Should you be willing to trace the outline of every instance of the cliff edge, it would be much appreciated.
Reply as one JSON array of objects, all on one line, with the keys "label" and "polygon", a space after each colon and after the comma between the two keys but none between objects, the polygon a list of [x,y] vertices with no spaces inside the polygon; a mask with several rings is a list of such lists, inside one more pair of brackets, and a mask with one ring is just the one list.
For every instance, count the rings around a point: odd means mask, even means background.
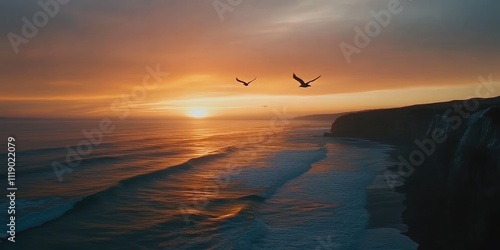
[{"label": "cliff edge", "polygon": [[488,99],[476,99],[381,110],[366,111],[345,115],[336,120],[327,136],[359,138],[383,142],[397,145],[398,162],[390,168],[392,172],[387,177],[388,186],[392,186],[391,182],[403,182],[402,186],[397,187],[396,191],[404,193],[406,208],[402,215],[404,223],[408,225],[407,235],[419,245],[419,250],[449,249],[454,250],[485,249],[500,249],[500,168],[500,97]]},{"label": "cliff edge", "polygon": [[445,102],[440,103],[417,105],[399,108],[373,110],[363,111],[344,115],[336,119],[332,125],[330,133],[325,133],[325,136],[334,137],[342,137],[359,138],[397,145],[400,144],[411,143],[417,138],[425,136],[432,122],[438,116],[442,116],[447,122],[452,123],[461,118],[465,119],[471,114],[489,107],[500,105],[500,97],[486,99],[475,99]]}]

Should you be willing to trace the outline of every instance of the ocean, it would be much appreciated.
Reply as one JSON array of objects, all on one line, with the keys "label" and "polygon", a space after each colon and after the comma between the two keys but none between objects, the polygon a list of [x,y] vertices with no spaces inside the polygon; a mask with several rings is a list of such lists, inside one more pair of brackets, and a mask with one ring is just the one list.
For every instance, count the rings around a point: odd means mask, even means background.
[{"label": "ocean", "polygon": [[[99,127],[99,121],[7,121],[0,124],[0,135],[6,142],[8,136],[15,136],[16,143],[16,243],[7,242],[8,226],[2,226],[0,249],[252,249],[389,249],[381,247],[402,236],[397,231],[368,229],[369,213],[365,208],[367,187],[372,183],[379,172],[387,166],[391,146],[361,140],[326,138],[321,135],[330,128],[330,122],[296,121],[283,124],[268,121],[177,120],[172,122],[160,121],[155,122],[127,121],[113,123],[113,132],[89,135]],[[7,213],[9,204],[4,194],[0,203],[0,226],[10,223]],[[393,249],[415,249],[409,240],[403,240]],[[7,164],[0,176],[1,186],[7,186]],[[2,153],[0,161],[5,163],[7,156]]]}]

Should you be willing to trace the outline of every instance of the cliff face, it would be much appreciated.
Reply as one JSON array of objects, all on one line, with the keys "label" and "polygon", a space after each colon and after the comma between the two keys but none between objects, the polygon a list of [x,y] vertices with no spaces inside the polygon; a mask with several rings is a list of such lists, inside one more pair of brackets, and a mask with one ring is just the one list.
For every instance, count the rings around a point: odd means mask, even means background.
[{"label": "cliff face", "polygon": [[448,139],[443,143],[437,146],[434,154],[430,155],[423,165],[415,168],[415,172],[407,178],[400,190],[406,194],[406,202],[407,208],[402,217],[409,228],[408,235],[421,245],[420,249],[500,249],[500,242],[498,238],[500,228],[500,107],[491,107],[476,112],[463,122],[462,126],[455,129],[441,119],[437,119],[432,123],[429,131],[436,129],[441,129],[448,132]]},{"label": "cliff face", "polygon": [[[500,98],[469,102],[471,112],[456,112],[455,106],[463,104],[463,101],[440,104],[425,105],[396,109],[361,112],[338,118],[332,127],[331,136],[362,138],[400,145],[404,145],[405,151],[399,151],[407,160],[413,151],[425,151],[413,143],[416,139],[427,142],[425,146],[427,150],[424,161],[414,166],[414,171],[404,177],[404,185],[397,190],[406,194],[406,208],[402,216],[404,221],[408,226],[408,236],[421,245],[418,250],[449,249],[457,250],[480,249],[500,249],[500,174]],[[437,131],[446,139],[442,141],[429,141]],[[397,164],[394,169],[399,169]]]},{"label": "cliff face", "polygon": [[[392,144],[399,144],[412,143],[415,139],[424,137],[429,129],[430,124],[439,116],[447,116],[447,122],[452,123],[455,116],[461,112],[466,113],[474,113],[468,110],[476,111],[500,104],[500,97],[488,99],[474,99],[466,101],[455,101],[440,103],[419,105],[400,108],[365,111],[349,114],[339,117],[332,125],[330,133],[326,133],[325,136],[336,137],[347,137],[367,139]],[[478,107],[470,107],[477,102]]]},{"label": "cliff face", "polygon": [[436,111],[428,108],[420,109],[402,109],[380,110],[360,112],[347,115],[338,118],[332,126],[330,136],[337,137],[348,137],[361,138],[388,143],[397,144],[410,141],[415,138],[419,137],[426,132],[433,116],[436,114]]}]

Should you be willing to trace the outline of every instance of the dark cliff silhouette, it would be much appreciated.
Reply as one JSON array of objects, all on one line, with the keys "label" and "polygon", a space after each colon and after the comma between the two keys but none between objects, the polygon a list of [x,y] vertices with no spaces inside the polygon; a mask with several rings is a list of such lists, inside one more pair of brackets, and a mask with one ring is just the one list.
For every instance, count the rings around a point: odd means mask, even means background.
[{"label": "dark cliff silhouette", "polygon": [[[408,226],[408,236],[420,245],[419,250],[450,249],[456,250],[481,249],[500,249],[500,173],[500,98],[479,99],[413,106],[401,108],[358,112],[340,117],[336,120],[327,136],[362,138],[396,145],[400,155],[407,156],[414,150],[419,149],[415,144],[415,140],[423,141],[431,137],[436,130],[447,136],[445,141],[435,142],[434,150],[425,156],[425,161],[414,168],[414,172],[404,177],[404,185],[395,189],[406,195],[406,210],[402,213],[403,220]],[[468,106],[467,112],[456,112],[456,107]],[[397,165],[392,170],[397,171]]]}]

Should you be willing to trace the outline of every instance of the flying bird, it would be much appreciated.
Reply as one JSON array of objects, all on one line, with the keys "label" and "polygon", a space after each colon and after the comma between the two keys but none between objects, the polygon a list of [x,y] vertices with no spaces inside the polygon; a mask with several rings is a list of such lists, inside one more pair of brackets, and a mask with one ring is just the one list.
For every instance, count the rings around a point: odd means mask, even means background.
[{"label": "flying bird", "polygon": [[261,107],[266,108],[268,107],[268,105],[264,105]]},{"label": "flying bird", "polygon": [[310,83],[314,82],[315,81],[321,77],[321,75],[314,79],[310,81],[306,82],[305,83],[302,79],[295,75],[295,72],[292,77],[300,83],[300,86],[298,87],[304,88],[311,87]]},{"label": "flying bird", "polygon": [[248,82],[243,81],[237,78],[236,79],[237,81],[241,83],[243,83],[244,86],[247,86],[255,80],[257,79],[255,78],[252,80]]}]

